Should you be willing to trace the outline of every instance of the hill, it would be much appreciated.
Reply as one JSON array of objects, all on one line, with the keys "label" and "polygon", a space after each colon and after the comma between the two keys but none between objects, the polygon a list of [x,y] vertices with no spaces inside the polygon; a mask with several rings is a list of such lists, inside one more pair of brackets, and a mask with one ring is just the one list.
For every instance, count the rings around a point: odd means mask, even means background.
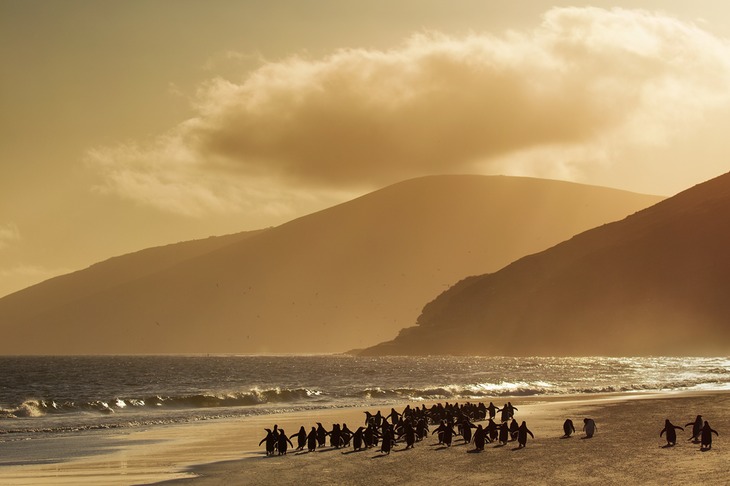
[{"label": "hill", "polygon": [[491,355],[726,355],[730,348],[730,173],[687,190],[622,220],[587,231],[549,249],[523,258],[494,273],[464,279],[425,306],[414,327],[404,329],[396,339],[366,350],[365,354],[468,354]]},{"label": "hill", "polygon": [[476,176],[436,176],[405,181],[334,207],[264,230],[165,246],[114,258],[77,272],[58,277],[0,299],[0,354],[272,353],[323,353],[368,346],[394,337],[401,328],[414,321],[423,303],[465,275],[495,271],[520,257],[544,249],[579,232],[616,219],[653,204],[661,198],[572,183],[524,178]]}]

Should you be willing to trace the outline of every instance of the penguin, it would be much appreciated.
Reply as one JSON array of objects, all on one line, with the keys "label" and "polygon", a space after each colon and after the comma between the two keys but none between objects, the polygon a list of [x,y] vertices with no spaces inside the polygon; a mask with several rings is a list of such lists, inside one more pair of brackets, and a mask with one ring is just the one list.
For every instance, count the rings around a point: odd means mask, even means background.
[{"label": "penguin", "polygon": [[364,435],[365,428],[361,426],[353,433],[352,440],[353,450],[358,451],[363,449]]},{"label": "penguin", "polygon": [[330,433],[326,431],[321,423],[317,422],[318,427],[317,430],[317,435],[318,447],[324,447],[326,444],[326,437]]},{"label": "penguin", "polygon": [[492,441],[498,440],[499,432],[499,426],[490,418],[487,425],[484,429],[487,431],[489,442],[494,442]]},{"label": "penguin", "polygon": [[587,439],[588,438],[592,438],[594,434],[597,430],[597,425],[596,425],[594,420],[590,418],[584,418],[584,423],[583,430],[585,431]]},{"label": "penguin", "polygon": [[307,436],[307,443],[308,451],[311,452],[315,452],[317,446],[318,440],[317,435],[317,430],[313,425],[312,428],[310,432]]},{"label": "penguin", "polygon": [[287,451],[287,443],[293,447],[293,445],[289,439],[286,435],[284,429],[280,429],[278,437],[278,455],[286,455]]},{"label": "penguin", "polygon": [[520,426],[514,418],[511,421],[509,428],[510,433],[510,437],[513,441],[517,439],[518,431]]},{"label": "penguin", "polygon": [[571,419],[566,419],[563,425],[564,435],[563,437],[570,437],[572,433],[575,433],[575,428],[573,423]]},{"label": "penguin", "polygon": [[471,429],[477,426],[472,423],[465,417],[461,423],[460,427],[461,429],[461,433],[465,443],[470,443],[472,439],[472,433]]},{"label": "penguin", "polygon": [[497,426],[499,430],[499,435],[498,439],[499,443],[503,445],[507,443],[508,441],[508,435],[509,431],[508,426],[506,422],[504,422]]},{"label": "penguin", "polygon": [[719,433],[710,427],[708,421],[704,421],[703,427],[701,431],[701,450],[707,450],[711,449],[712,445],[712,432],[719,437]]},{"label": "penguin", "polygon": [[667,446],[672,446],[676,444],[676,429],[685,430],[679,426],[675,426],[666,418],[664,427],[660,433],[660,438],[666,431]]},{"label": "penguin", "polygon": [[477,407],[477,411],[476,420],[479,421],[485,420],[487,417],[487,409],[484,404],[483,402],[479,402],[478,406]]},{"label": "penguin", "polygon": [[439,426],[431,432],[431,436],[432,435],[437,432],[438,444],[443,444],[443,440],[444,430],[446,426],[444,420],[441,420]]},{"label": "penguin", "polygon": [[405,421],[403,429],[403,436],[405,436],[406,444],[405,449],[414,448],[416,440],[416,434],[414,429],[412,425],[409,421]]},{"label": "penguin", "polygon": [[344,447],[349,447],[351,439],[353,432],[348,428],[346,423],[343,423],[341,430],[341,441]]},{"label": "penguin", "polygon": [[500,422],[507,422],[509,421],[511,417],[510,410],[507,404],[503,404],[505,405],[500,409],[499,410],[501,413]]},{"label": "penguin", "polygon": [[402,418],[406,419],[410,419],[413,413],[413,411],[411,408],[409,403],[405,408],[401,415]]},{"label": "penguin", "polygon": [[527,438],[528,433],[534,440],[534,435],[527,427],[525,421],[522,421],[521,425],[519,425],[517,433],[518,448],[523,448],[526,446]]},{"label": "penguin", "polygon": [[393,431],[389,425],[383,426],[382,440],[380,452],[389,455],[393,445],[394,439]]},{"label": "penguin", "polygon": [[339,448],[342,446],[342,438],[341,429],[339,424],[333,424],[333,429],[329,432],[330,438],[330,444],[332,447]]},{"label": "penguin", "polygon": [[423,440],[424,438],[428,436],[429,429],[427,421],[423,416],[418,421],[416,427],[416,440],[419,441]]},{"label": "penguin", "polygon": [[363,437],[364,443],[366,448],[372,447],[377,445],[377,432],[375,428],[374,421],[367,427],[363,433]]},{"label": "penguin", "polygon": [[307,434],[305,430],[304,426],[301,426],[298,432],[294,434],[293,434],[289,437],[290,439],[296,436],[298,441],[297,448],[296,450],[303,450],[303,449],[307,442]]},{"label": "penguin", "polygon": [[375,419],[375,423],[376,427],[380,428],[382,424],[383,420],[380,410],[379,409],[373,417]]},{"label": "penguin", "polygon": [[486,431],[480,423],[476,429],[473,435],[473,440],[475,447],[474,451],[483,451],[486,443],[487,435]]},{"label": "penguin", "polygon": [[451,447],[452,441],[455,434],[455,432],[453,429],[453,424],[449,421],[446,425],[443,432],[443,442],[447,447]]},{"label": "penguin", "polygon": [[260,441],[259,446],[266,441],[265,447],[267,456],[273,455],[277,445],[278,438],[271,429],[266,428],[267,435]]},{"label": "penguin", "polygon": [[493,419],[492,420],[496,417],[496,411],[498,411],[497,407],[492,403],[494,402],[490,402],[489,406],[487,408],[489,419]]},{"label": "penguin", "polygon": [[698,441],[700,437],[703,424],[702,416],[698,414],[695,420],[696,421],[686,424],[685,427],[692,426],[692,436],[688,440],[694,441]]}]

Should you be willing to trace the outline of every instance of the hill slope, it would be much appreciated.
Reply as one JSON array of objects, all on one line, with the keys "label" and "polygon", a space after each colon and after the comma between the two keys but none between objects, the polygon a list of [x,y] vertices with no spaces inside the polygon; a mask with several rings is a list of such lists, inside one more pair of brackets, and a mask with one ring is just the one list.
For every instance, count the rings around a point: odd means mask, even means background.
[{"label": "hill slope", "polygon": [[577,355],[726,355],[730,350],[730,173],[683,192],[623,220],[588,231],[543,252],[525,257],[495,273],[464,279],[424,307],[416,326],[403,330],[395,340],[365,351],[369,354]]},{"label": "hill slope", "polygon": [[53,279],[0,299],[0,354],[223,353],[297,353],[332,352],[371,345],[393,337],[405,325],[414,321],[423,303],[465,275],[496,270],[526,254],[544,249],[577,233],[651,205],[662,198],[578,184],[526,178],[474,176],[441,176],[416,179],[390,186],[357,199],[267,230],[163,247],[115,258],[78,272]]}]

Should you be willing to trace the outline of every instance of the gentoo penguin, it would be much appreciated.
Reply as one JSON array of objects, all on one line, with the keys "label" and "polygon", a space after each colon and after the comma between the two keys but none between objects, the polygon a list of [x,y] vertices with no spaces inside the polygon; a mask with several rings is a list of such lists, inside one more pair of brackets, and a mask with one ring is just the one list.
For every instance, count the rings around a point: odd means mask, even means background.
[{"label": "gentoo penguin", "polygon": [[672,446],[676,444],[677,437],[676,436],[676,429],[685,430],[679,426],[675,426],[666,418],[664,427],[660,433],[660,438],[666,431],[667,446]]},{"label": "gentoo penguin", "polygon": [[563,425],[564,435],[564,437],[570,437],[574,432],[575,434],[575,428],[573,423],[571,419],[566,419],[566,420]]},{"label": "gentoo penguin", "polygon": [[518,448],[523,448],[526,446],[527,438],[528,433],[534,440],[534,434],[527,428],[525,420],[521,424],[518,428],[517,433]]},{"label": "gentoo penguin", "polygon": [[712,445],[712,433],[719,436],[719,433],[710,427],[708,421],[705,421],[703,427],[701,431],[701,450],[707,450],[711,449]]},{"label": "gentoo penguin", "polygon": [[584,418],[584,423],[583,430],[585,431],[587,439],[588,438],[592,438],[594,434],[597,430],[597,425],[596,425],[594,420],[590,418]]}]

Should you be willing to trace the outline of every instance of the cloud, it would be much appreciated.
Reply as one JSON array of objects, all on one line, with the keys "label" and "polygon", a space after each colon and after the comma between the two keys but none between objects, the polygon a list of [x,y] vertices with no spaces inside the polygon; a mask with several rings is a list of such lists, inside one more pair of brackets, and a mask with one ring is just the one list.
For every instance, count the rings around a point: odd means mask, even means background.
[{"label": "cloud", "polygon": [[691,24],[660,14],[634,10],[585,8],[558,8],[547,11],[538,27],[531,31],[454,37],[436,33],[415,34],[402,45],[389,50],[345,49],[316,60],[298,56],[262,65],[239,82],[216,78],[200,87],[195,104],[196,114],[147,146],[133,144],[91,151],[89,161],[104,177],[99,189],[169,210],[191,215],[234,210],[271,210],[278,204],[293,204],[313,191],[368,189],[418,175],[442,173],[513,173],[570,179],[587,178],[596,166],[601,171],[638,147],[667,147],[675,138],[694,131],[711,112],[727,113],[730,96],[730,50],[728,43]]},{"label": "cloud", "polygon": [[0,225],[0,250],[6,247],[13,242],[19,241],[21,238],[19,230],[17,226],[13,223],[9,223],[4,225]]}]

